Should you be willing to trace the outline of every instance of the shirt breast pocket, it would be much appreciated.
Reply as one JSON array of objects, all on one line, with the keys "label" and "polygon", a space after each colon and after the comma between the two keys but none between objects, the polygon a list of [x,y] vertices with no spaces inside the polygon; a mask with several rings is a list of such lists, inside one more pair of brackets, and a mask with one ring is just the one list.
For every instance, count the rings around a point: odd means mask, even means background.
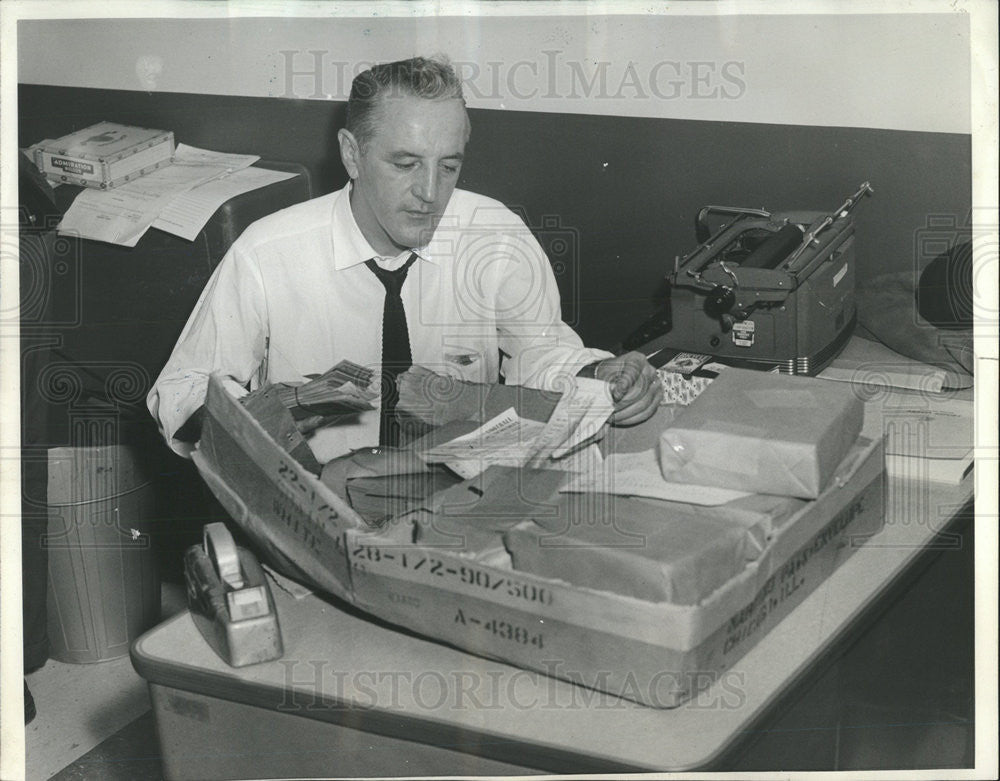
[{"label": "shirt breast pocket", "polygon": [[484,357],[483,351],[470,346],[458,345],[447,345],[442,354],[443,364],[441,373],[466,381],[477,382],[487,382],[496,381],[496,377],[491,379],[488,377],[490,370]]},{"label": "shirt breast pocket", "polygon": [[475,351],[461,350],[450,351],[445,353],[444,357],[449,366],[453,366],[462,369],[475,365],[481,360],[481,354]]}]

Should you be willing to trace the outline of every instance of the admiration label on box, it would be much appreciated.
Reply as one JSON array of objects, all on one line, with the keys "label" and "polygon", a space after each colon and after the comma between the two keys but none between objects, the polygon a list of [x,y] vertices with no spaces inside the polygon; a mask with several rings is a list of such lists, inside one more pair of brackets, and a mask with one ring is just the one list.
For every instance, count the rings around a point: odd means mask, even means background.
[{"label": "admiration label on box", "polygon": [[93,174],[95,171],[94,165],[87,162],[57,157],[52,157],[49,162],[53,167],[76,175],[87,174]]}]

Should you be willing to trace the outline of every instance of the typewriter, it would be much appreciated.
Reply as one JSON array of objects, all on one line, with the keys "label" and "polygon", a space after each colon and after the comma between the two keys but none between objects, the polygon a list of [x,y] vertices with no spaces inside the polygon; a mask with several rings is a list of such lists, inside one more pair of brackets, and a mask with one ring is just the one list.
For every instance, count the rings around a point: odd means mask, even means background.
[{"label": "typewriter", "polygon": [[688,353],[734,365],[778,370],[790,374],[816,374],[835,357],[850,336],[856,317],[854,231],[853,209],[873,189],[867,181],[834,212],[800,211],[770,212],[758,209],[720,206],[703,206],[696,218],[696,249],[675,259],[673,270],[667,277],[669,292],[667,303],[620,344],[620,351],[639,349],[648,355],[663,349],[666,354]]}]

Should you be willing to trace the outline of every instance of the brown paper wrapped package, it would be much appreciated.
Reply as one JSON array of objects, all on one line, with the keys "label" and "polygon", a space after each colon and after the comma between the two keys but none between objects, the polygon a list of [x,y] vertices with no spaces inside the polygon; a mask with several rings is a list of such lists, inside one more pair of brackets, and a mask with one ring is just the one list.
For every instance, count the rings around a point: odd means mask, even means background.
[{"label": "brown paper wrapped package", "polygon": [[863,405],[850,384],[728,368],[661,433],[659,451],[661,470],[666,480],[811,499],[818,497],[857,438],[863,424]]},{"label": "brown paper wrapped package", "polygon": [[504,539],[516,569],[594,589],[609,591],[648,601],[695,605],[734,576],[759,555],[770,535],[804,503],[782,497],[749,497],[715,508],[603,494],[563,494],[557,503],[558,513],[520,523],[506,533]]}]

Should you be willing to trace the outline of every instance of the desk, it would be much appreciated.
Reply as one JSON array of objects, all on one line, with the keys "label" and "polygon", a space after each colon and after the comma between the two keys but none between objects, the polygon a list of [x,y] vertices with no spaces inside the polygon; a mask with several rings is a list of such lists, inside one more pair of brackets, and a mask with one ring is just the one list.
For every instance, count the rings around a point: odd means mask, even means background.
[{"label": "desk", "polygon": [[188,614],[179,615],[140,638],[133,648],[133,663],[151,684],[167,778],[330,775],[498,774],[524,772],[602,772],[629,770],[681,770],[715,765],[756,730],[777,702],[906,577],[925,551],[946,540],[946,525],[961,515],[972,495],[972,475],[956,486],[889,483],[886,525],[722,678],[694,701],[674,710],[655,710],[482,658],[393,629],[344,606],[311,596],[300,601],[275,593],[286,647],[284,659],[236,671],[226,666],[200,638]]}]

